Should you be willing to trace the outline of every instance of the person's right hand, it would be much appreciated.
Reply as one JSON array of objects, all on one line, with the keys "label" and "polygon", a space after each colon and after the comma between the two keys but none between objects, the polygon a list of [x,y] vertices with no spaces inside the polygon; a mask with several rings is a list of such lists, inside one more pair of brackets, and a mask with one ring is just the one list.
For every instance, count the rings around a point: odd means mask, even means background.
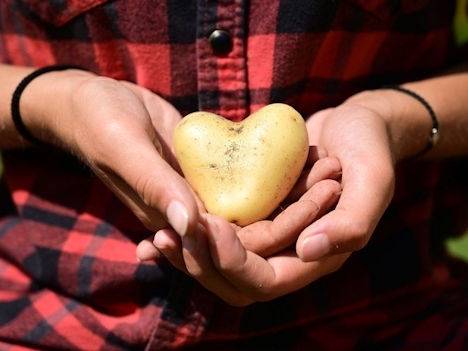
[{"label": "person's right hand", "polygon": [[196,198],[187,183],[177,171],[178,167],[172,148],[172,133],[181,116],[175,108],[165,100],[148,90],[131,83],[98,76],[80,70],[68,70],[59,72],[52,72],[36,78],[24,91],[20,106],[25,124],[36,136],[45,141],[62,147],[81,158],[114,193],[126,204],[148,229],[154,232],[168,226],[167,222],[181,235],[191,231],[195,228],[199,217]]}]

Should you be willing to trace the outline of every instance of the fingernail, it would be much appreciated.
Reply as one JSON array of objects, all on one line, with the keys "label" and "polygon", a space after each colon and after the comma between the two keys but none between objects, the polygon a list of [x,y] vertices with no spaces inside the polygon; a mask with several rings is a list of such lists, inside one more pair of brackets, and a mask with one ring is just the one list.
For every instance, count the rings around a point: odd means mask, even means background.
[{"label": "fingernail", "polygon": [[330,246],[329,241],[327,235],[323,234],[317,234],[312,236],[305,239],[302,245],[301,255],[301,259],[305,261],[311,261],[316,260],[326,255],[330,250]]},{"label": "fingernail", "polygon": [[163,237],[157,233],[156,234],[153,240],[153,242],[154,246],[159,249],[164,249],[166,245],[165,246],[165,241]]},{"label": "fingernail", "polygon": [[156,258],[158,251],[150,242],[144,241],[138,245],[137,250],[137,261],[140,262],[152,260]]},{"label": "fingernail", "polygon": [[187,211],[183,205],[179,201],[173,200],[169,205],[166,211],[166,215],[169,222],[172,227],[180,236],[184,236],[186,233],[188,225],[188,215]]}]

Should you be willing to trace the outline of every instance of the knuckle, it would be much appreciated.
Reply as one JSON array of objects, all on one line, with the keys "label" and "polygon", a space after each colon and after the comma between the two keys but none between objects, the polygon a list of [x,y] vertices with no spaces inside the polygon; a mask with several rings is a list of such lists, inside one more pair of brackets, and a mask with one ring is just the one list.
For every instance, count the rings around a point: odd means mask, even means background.
[{"label": "knuckle", "polygon": [[341,191],[341,185],[338,181],[331,179],[325,179],[317,183],[317,190],[324,193],[329,194]]},{"label": "knuckle", "polygon": [[[108,101],[111,97],[116,95],[116,91],[122,86],[114,79],[108,77],[98,76],[94,76],[80,82],[75,88],[72,100],[77,106],[83,105],[84,103],[89,104],[90,101]],[[104,112],[108,110],[108,106],[103,103],[95,104],[93,106],[97,111],[99,113]]]},{"label": "knuckle", "polygon": [[305,200],[301,200],[301,204],[306,206],[305,210],[306,212],[309,216],[315,216],[320,210],[320,206],[317,202],[316,200],[310,199],[303,199]]},{"label": "knuckle", "polygon": [[327,168],[328,160],[329,162],[329,157],[324,157],[326,158],[322,158],[316,161],[313,166],[313,170],[319,169],[323,170],[323,169]]},{"label": "knuckle", "polygon": [[120,84],[115,80],[109,77],[99,76],[93,76],[89,78],[82,81],[78,84],[76,88],[78,93],[84,94],[84,98],[90,96],[94,98],[96,95],[101,96],[106,93],[115,89]]},{"label": "knuckle", "polygon": [[150,175],[141,175],[136,179],[135,184],[135,190],[144,204],[151,208],[155,208],[161,202],[162,198],[162,194],[158,191],[159,187],[156,182],[155,178]]},{"label": "knuckle", "polygon": [[122,139],[122,136],[126,135],[129,129],[118,119],[109,119],[100,128],[100,138],[108,142],[111,142],[114,147],[116,142]]},{"label": "knuckle", "polygon": [[266,251],[277,247],[281,244],[282,240],[283,239],[281,235],[282,233],[275,232],[275,231],[270,230],[268,231],[263,232],[265,233],[260,234],[262,239],[261,243],[257,244],[257,250],[260,251]]},{"label": "knuckle", "polygon": [[340,193],[342,189],[340,183],[334,180],[330,179],[325,179],[320,181],[313,186],[308,194],[304,196],[304,199],[310,200],[314,200],[318,202],[317,205],[321,204],[332,197],[336,192],[336,194]]},{"label": "knuckle", "polygon": [[332,174],[340,171],[341,167],[339,162],[337,158],[333,157],[327,157],[320,159],[317,163],[326,170],[327,170],[327,173]]}]

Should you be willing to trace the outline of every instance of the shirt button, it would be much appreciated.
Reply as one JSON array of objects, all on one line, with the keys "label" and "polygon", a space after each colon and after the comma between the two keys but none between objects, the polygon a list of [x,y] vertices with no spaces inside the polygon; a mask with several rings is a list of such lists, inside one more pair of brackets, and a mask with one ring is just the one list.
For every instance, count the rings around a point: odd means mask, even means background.
[{"label": "shirt button", "polygon": [[232,50],[233,46],[232,36],[226,31],[222,30],[216,29],[210,35],[208,39],[212,50],[216,55],[226,55]]}]

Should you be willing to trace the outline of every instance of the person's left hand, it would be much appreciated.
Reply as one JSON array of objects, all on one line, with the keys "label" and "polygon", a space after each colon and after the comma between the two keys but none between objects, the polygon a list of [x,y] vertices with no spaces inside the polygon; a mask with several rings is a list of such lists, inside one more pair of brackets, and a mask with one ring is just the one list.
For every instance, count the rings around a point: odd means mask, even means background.
[{"label": "person's left hand", "polygon": [[[305,262],[311,262],[335,255],[348,254],[361,249],[366,245],[393,196],[395,177],[394,167],[400,156],[399,152],[400,146],[392,136],[388,122],[392,116],[386,100],[375,93],[365,93],[357,95],[338,107],[320,111],[307,120],[310,140],[323,147],[330,156],[338,158],[342,168],[342,194],[335,208],[312,224],[300,234],[296,246],[297,255]],[[304,176],[298,183],[298,188],[307,188],[309,180]]]}]

